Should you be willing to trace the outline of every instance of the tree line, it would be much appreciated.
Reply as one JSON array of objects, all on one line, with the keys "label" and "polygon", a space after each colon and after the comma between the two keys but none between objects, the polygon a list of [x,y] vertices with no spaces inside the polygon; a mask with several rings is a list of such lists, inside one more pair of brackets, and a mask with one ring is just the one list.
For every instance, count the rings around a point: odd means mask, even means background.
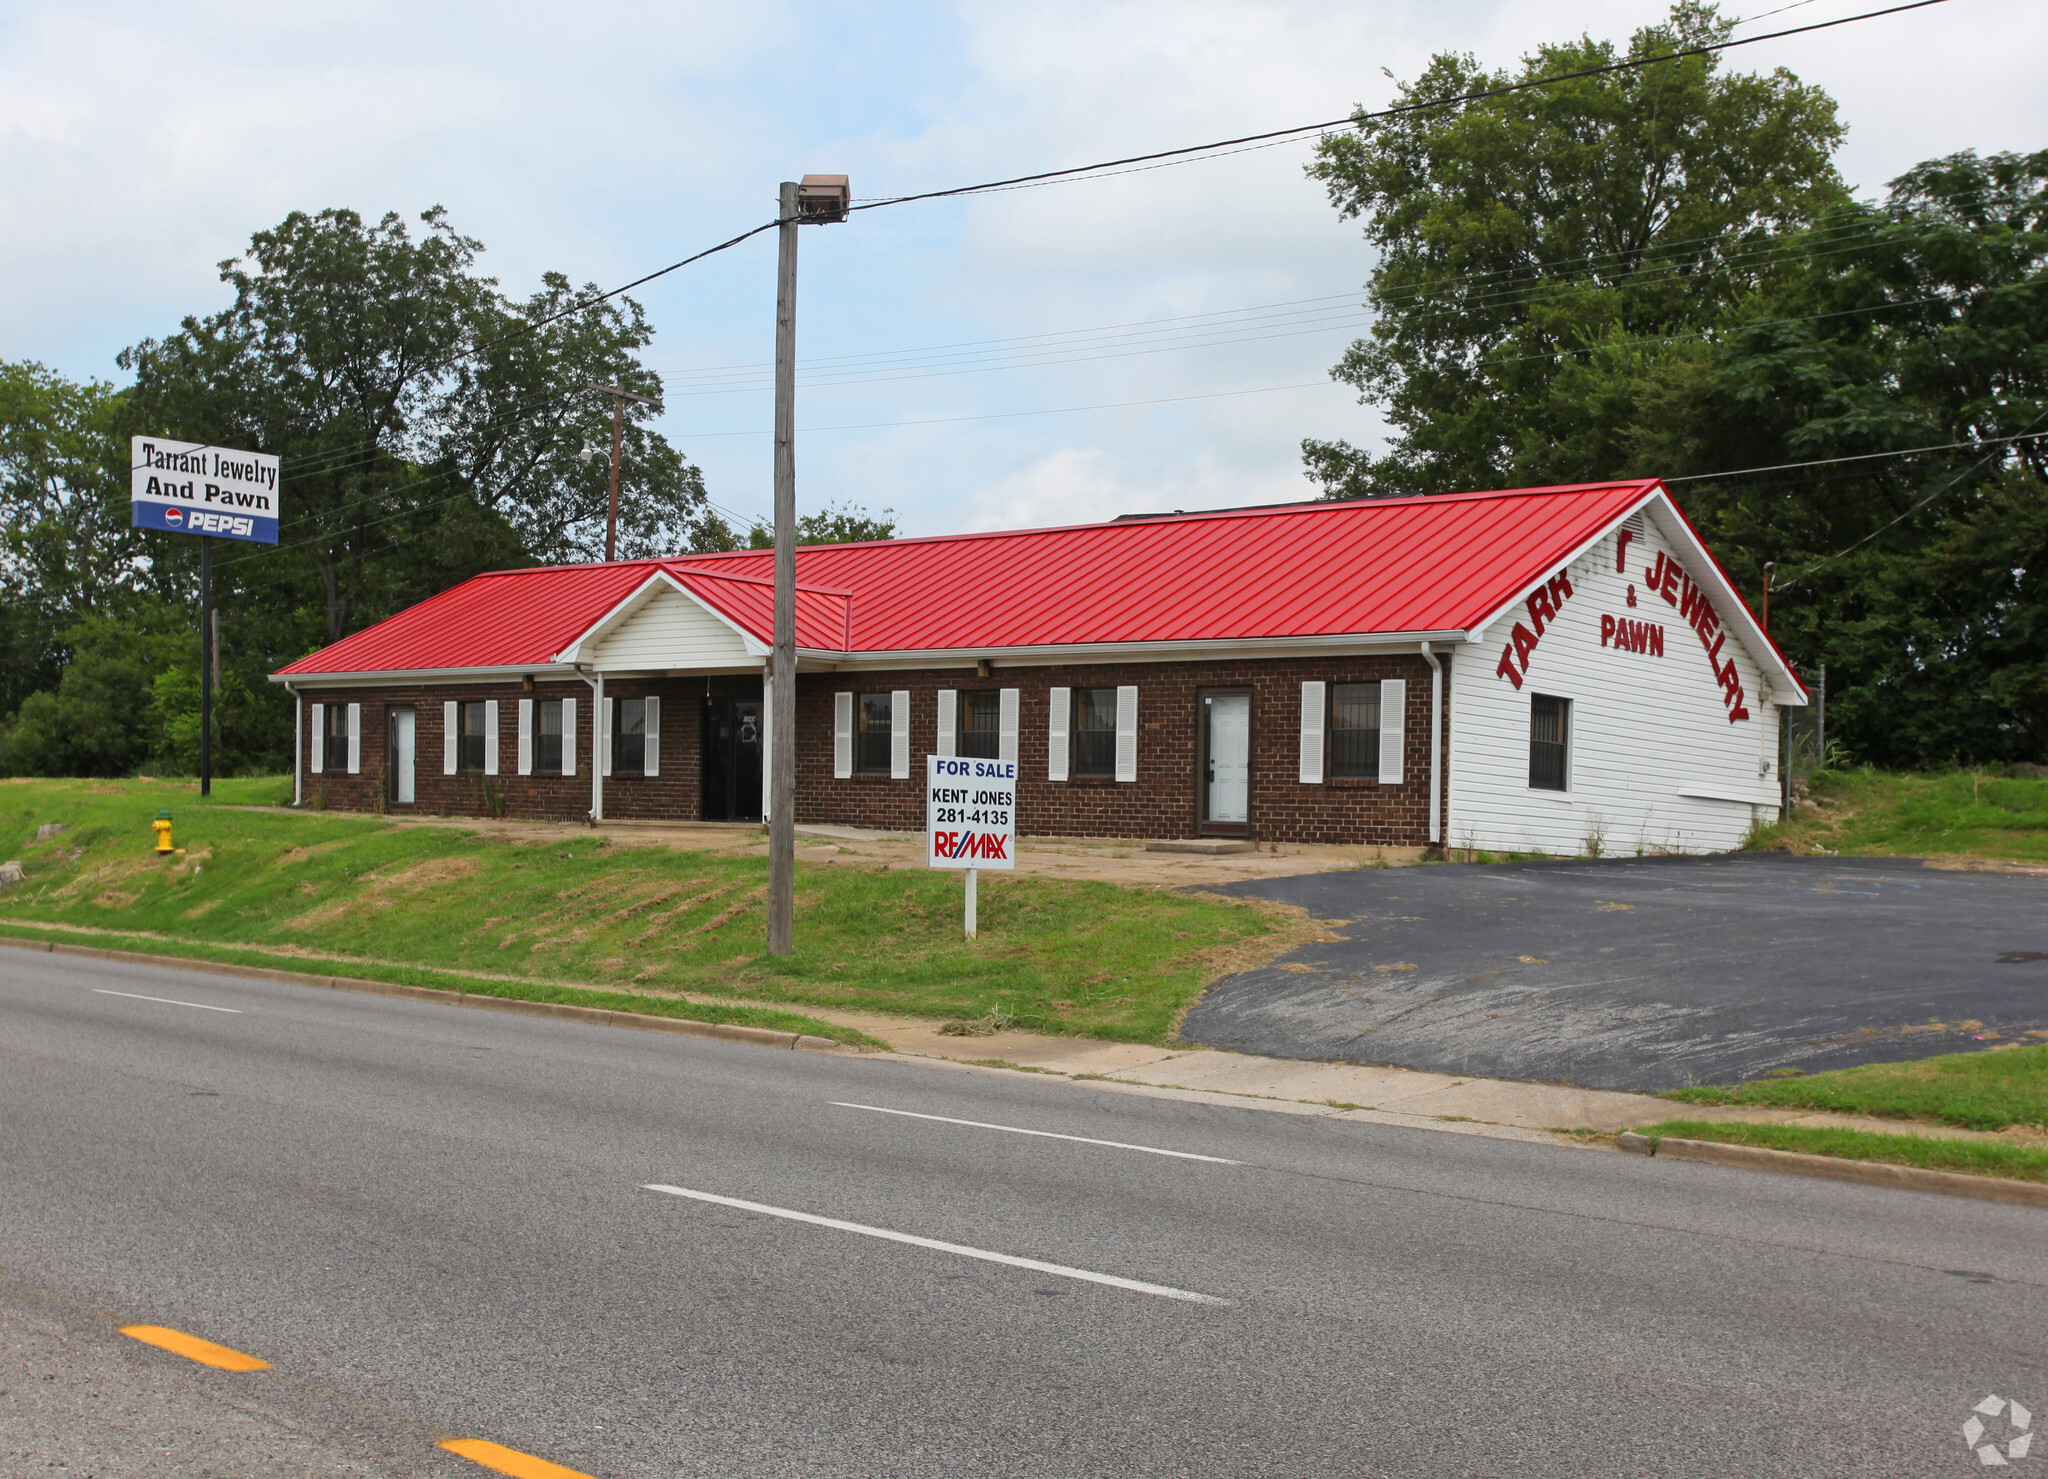
[{"label": "tree line", "polygon": [[[221,541],[214,550],[220,669],[214,753],[223,773],[288,769],[293,724],[288,699],[266,676],[280,666],[484,570],[604,556],[613,400],[592,385],[616,386],[655,403],[626,402],[617,541],[623,558],[765,545],[767,529],[735,530],[708,505],[702,473],[648,423],[658,412],[662,382],[640,359],[652,335],[641,306],[549,272],[536,293],[516,299],[477,269],[482,244],[457,232],[439,207],[410,224],[394,213],[373,221],[345,208],[292,214],[219,269],[232,301],[117,356],[128,383],[69,379],[34,362],[0,362],[0,773],[114,775],[149,766],[190,774],[199,748],[198,542],[129,527],[129,436],[140,433],[280,455],[282,520],[277,547]],[[803,521],[807,542],[892,535],[889,517],[836,506]]]},{"label": "tree line", "polygon": [[1468,55],[1440,54],[1398,97],[1408,105],[1645,58],[1670,59],[1449,108],[1422,107],[1325,138],[1309,171],[1378,253],[1367,291],[1375,322],[1334,369],[1390,426],[1384,452],[1314,438],[1303,445],[1307,475],[1333,497],[1371,497],[1660,476],[1755,606],[1771,564],[1770,631],[1810,684],[1827,665],[1830,731],[1856,758],[1889,767],[2042,760],[2048,729],[2048,441],[2048,151],[1955,154],[1908,169],[1875,200],[1857,199],[1834,163],[1845,132],[1831,98],[1786,72],[1731,74],[1713,57],[1674,54],[1727,38],[1734,24],[1709,4],[1683,3],[1621,48],[1586,38],[1540,48],[1514,69],[1488,70]]}]

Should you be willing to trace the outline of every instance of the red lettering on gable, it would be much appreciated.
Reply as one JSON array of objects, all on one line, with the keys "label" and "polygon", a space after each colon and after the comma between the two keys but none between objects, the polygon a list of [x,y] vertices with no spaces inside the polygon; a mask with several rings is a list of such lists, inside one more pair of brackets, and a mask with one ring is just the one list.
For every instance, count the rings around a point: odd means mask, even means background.
[{"label": "red lettering on gable", "polygon": [[1603,613],[1600,618],[1600,643],[1603,647],[1609,645],[1615,636],[1617,625],[1616,620],[1613,616]]},{"label": "red lettering on gable", "polygon": [[1527,627],[1518,622],[1513,628],[1511,635],[1514,654],[1523,672],[1528,670],[1528,656],[1537,645],[1537,636],[1529,631]]},{"label": "red lettering on gable", "polygon": [[1557,612],[1548,586],[1539,588],[1528,597],[1525,605],[1538,638],[1543,634],[1547,620],[1554,619]]},{"label": "red lettering on gable", "polygon": [[1519,690],[1522,685],[1520,673],[1516,670],[1514,649],[1510,646],[1504,649],[1497,670],[1497,675],[1510,679],[1515,689]]}]

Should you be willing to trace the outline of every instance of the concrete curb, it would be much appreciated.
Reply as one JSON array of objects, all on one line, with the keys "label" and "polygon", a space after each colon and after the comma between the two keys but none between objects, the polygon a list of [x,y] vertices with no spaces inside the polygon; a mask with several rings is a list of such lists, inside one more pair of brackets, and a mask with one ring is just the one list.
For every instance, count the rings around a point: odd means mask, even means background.
[{"label": "concrete curb", "polygon": [[119,950],[0,936],[0,946],[342,991],[694,1037],[717,1039],[769,1047],[824,1052],[859,1052],[829,1038],[734,1024],[709,1023],[694,1020],[386,983],[359,978],[320,975]]},{"label": "concrete curb", "polygon": [[2048,1207],[2048,1184],[1784,1151],[1766,1148],[1665,1136],[1654,1140],[1631,1131],[1618,1136],[1617,1147],[1625,1152],[1673,1160],[1692,1161],[2022,1205]]}]

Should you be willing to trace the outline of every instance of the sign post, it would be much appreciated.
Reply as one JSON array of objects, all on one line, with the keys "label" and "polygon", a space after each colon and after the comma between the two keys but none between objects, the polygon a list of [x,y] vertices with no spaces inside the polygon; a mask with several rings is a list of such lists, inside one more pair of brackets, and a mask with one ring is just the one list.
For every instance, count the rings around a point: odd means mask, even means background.
[{"label": "sign post", "polygon": [[964,932],[969,939],[977,936],[977,872],[983,868],[1014,870],[1015,844],[1016,763],[991,760],[927,756],[927,867],[965,870]]},{"label": "sign post", "polygon": [[198,534],[201,538],[200,707],[200,795],[211,795],[211,704],[218,631],[212,600],[212,539],[220,537],[275,545],[278,541],[280,460],[278,456],[137,435],[131,441],[131,527]]}]

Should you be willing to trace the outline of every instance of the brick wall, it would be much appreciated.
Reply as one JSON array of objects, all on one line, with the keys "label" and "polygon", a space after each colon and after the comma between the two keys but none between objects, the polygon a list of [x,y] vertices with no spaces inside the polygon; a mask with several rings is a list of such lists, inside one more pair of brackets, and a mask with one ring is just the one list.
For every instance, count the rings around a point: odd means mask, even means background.
[{"label": "brick wall", "polygon": [[[592,690],[584,683],[545,682],[528,691],[517,682],[417,686],[372,689],[301,689],[305,726],[300,755],[303,793],[309,805],[322,796],[328,808],[428,814],[481,815],[490,812],[489,793],[494,792],[505,816],[574,820],[586,817],[590,809],[595,713]],[[699,763],[706,678],[607,682],[606,698],[659,697],[661,712],[659,776],[615,771],[604,779],[605,814],[610,818],[697,819],[701,801]],[[576,699],[576,774],[517,774],[519,700]],[[495,699],[499,702],[499,768],[495,776],[466,772],[444,775],[444,703]],[[360,774],[346,774],[346,755],[328,757],[323,775],[311,773],[312,704],[362,703]],[[404,807],[388,801],[388,714],[393,707],[415,709],[415,803]],[[713,692],[732,684],[730,678],[712,678]],[[740,680],[758,692],[759,680]]]},{"label": "brick wall", "polygon": [[[1250,689],[1253,700],[1249,835],[1267,841],[1420,845],[1427,839],[1430,670],[1420,655],[998,668],[986,680],[960,669],[864,674],[800,674],[798,681],[798,822],[922,830],[924,825],[923,758],[936,748],[937,691],[1018,688],[1020,705],[1018,827],[1023,834],[1155,838],[1196,836],[1201,830],[1197,781],[1201,692],[1211,689]],[[1376,780],[1339,779],[1312,786],[1299,783],[1300,684],[1304,681],[1367,682],[1406,678],[1404,783],[1382,787]],[[1051,688],[1106,688],[1137,686],[1138,758],[1135,782],[1089,777],[1057,782],[1046,779]],[[833,778],[834,694],[910,690],[912,777],[902,782],[880,774]]]},{"label": "brick wall", "polygon": [[[1427,837],[1430,670],[1418,654],[1301,659],[998,668],[985,680],[964,669],[798,675],[798,822],[914,830],[924,827],[923,757],[936,748],[937,690],[1019,689],[1019,830],[1025,834],[1154,838],[1195,836],[1200,831],[1197,780],[1200,698],[1205,689],[1249,689],[1253,698],[1249,833],[1258,840],[1402,846],[1421,845]],[[486,808],[481,776],[443,774],[443,701],[497,698],[500,704],[500,774],[490,779],[508,815],[578,819],[589,812],[593,709],[589,687],[547,682],[530,695],[516,683],[305,691],[308,736],[301,763],[309,766],[312,702],[362,702],[362,775],[304,775],[305,794],[335,808],[373,810],[383,806],[388,708],[403,703],[416,708],[416,802],[412,811],[480,815]],[[1299,784],[1299,706],[1302,681],[1369,682],[1406,678],[1404,782],[1386,787],[1371,779],[1330,779],[1317,786]],[[607,776],[604,808],[610,817],[696,820],[700,809],[701,708],[707,691],[752,696],[761,691],[758,679],[726,677],[607,683],[607,697],[661,696],[661,776]],[[1049,689],[1121,687],[1138,687],[1138,765],[1134,783],[1091,777],[1047,780]],[[833,776],[834,694],[884,691],[910,690],[912,777],[901,782],[884,775]],[[517,776],[517,701],[524,697],[577,697],[579,776]]]}]

